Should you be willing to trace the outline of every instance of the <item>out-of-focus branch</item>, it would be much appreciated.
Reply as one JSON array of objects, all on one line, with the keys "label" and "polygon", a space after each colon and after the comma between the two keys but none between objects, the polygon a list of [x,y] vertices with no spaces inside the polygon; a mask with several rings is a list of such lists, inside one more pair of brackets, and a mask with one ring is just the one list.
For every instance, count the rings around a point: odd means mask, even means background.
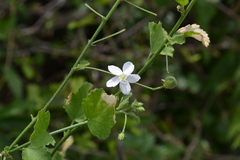
[{"label": "out-of-focus branch", "polygon": [[7,52],[5,64],[6,66],[10,66],[12,62],[13,53],[15,45],[15,22],[17,20],[15,20],[16,16],[16,4],[15,0],[14,0],[10,2],[10,13],[11,19],[12,17],[15,21],[14,21],[14,26],[13,24],[12,28],[9,29],[8,34],[7,48]]},{"label": "out-of-focus branch", "polygon": [[57,10],[59,9],[65,4],[66,0],[53,0],[55,1],[51,1],[43,7],[43,10],[41,12],[43,15],[38,19],[34,25],[28,28],[23,29],[22,32],[23,35],[31,35],[35,33],[39,30],[40,30],[45,21],[51,17],[52,17],[53,13]]},{"label": "out-of-focus branch", "polygon": [[236,12],[235,14],[234,10],[228,7],[222,3],[221,2],[217,3],[213,3],[213,2],[209,0],[205,0],[208,2],[213,4],[214,5],[223,12],[231,18],[235,20],[239,23],[240,23],[240,17]]},{"label": "out-of-focus branch", "polygon": [[201,126],[201,122],[199,120],[195,120],[193,123],[196,128],[195,133],[195,135],[191,142],[189,144],[185,153],[183,160],[190,160],[192,155],[193,155],[193,153],[198,143],[199,139],[201,135],[201,130],[202,130]]},{"label": "out-of-focus branch", "polygon": [[150,129],[154,131],[156,134],[158,138],[162,140],[170,143],[177,146],[181,146],[183,145],[181,141],[173,136],[169,134],[165,134],[158,129],[154,124],[151,124]]}]

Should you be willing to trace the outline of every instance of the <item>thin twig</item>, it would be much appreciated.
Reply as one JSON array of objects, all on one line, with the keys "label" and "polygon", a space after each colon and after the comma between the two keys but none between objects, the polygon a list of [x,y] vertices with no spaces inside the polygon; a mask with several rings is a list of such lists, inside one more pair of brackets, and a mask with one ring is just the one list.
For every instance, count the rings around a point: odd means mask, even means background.
[{"label": "thin twig", "polygon": [[198,143],[199,139],[201,135],[201,130],[202,130],[201,126],[201,122],[199,120],[195,120],[194,123],[195,128],[196,126],[195,134],[194,138],[192,140],[189,144],[185,153],[183,160],[190,160],[192,155],[193,155],[193,153]]}]

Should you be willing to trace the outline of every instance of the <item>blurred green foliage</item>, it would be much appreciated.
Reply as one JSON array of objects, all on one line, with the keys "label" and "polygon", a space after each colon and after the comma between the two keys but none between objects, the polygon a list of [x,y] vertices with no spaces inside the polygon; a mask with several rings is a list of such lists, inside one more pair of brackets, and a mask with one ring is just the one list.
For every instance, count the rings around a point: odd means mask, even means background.
[{"label": "blurred green foliage", "polygon": [[[83,127],[74,135],[75,142],[67,152],[67,159],[124,159],[161,159],[165,160],[188,159],[196,160],[215,159],[240,159],[240,65],[239,45],[240,41],[240,0],[198,0],[182,26],[195,23],[199,24],[209,35],[211,42],[209,48],[204,48],[202,44],[193,39],[187,39],[187,43],[181,46],[175,45],[174,57],[169,59],[169,72],[178,80],[178,86],[172,90],[166,90],[152,91],[133,85],[133,95],[143,102],[147,112],[140,114],[141,121],[138,125],[135,120],[129,118],[124,141],[117,141],[117,135],[122,130],[123,117],[118,117],[116,126],[112,130],[111,136],[106,140],[100,140],[90,134],[87,128]],[[83,3],[87,3],[101,14],[105,15],[111,7],[115,0],[51,0],[34,0],[30,1],[16,0],[1,0],[0,5],[0,122],[0,151],[5,146],[10,144],[27,124],[30,120],[30,114],[36,115],[38,110],[42,108],[57,88],[70,69],[78,55],[101,21],[101,18],[91,12]],[[109,64],[120,66],[127,61],[132,61],[138,71],[143,65],[150,51],[148,21],[160,22],[168,33],[180,16],[176,9],[177,3],[173,0],[152,0],[148,1],[140,0],[132,0],[131,2],[157,13],[157,17],[145,13],[123,2],[100,34],[99,39],[125,28],[125,32],[117,36],[98,43],[89,50],[85,59],[89,61],[92,66],[106,70]],[[118,88],[105,88],[105,83],[110,78],[105,74],[89,70],[83,70],[76,73],[54,102],[49,109],[51,113],[51,121],[49,130],[54,130],[68,125],[70,121],[62,108],[64,100],[71,91],[76,91],[86,79],[94,85],[94,89],[104,87],[108,93],[115,93]],[[160,56],[146,73],[142,75],[141,83],[151,86],[158,86],[162,79],[169,75],[166,71],[164,56]],[[19,159],[20,153],[16,152],[11,155],[15,159]],[[21,143],[27,142],[29,137],[24,137]]]}]

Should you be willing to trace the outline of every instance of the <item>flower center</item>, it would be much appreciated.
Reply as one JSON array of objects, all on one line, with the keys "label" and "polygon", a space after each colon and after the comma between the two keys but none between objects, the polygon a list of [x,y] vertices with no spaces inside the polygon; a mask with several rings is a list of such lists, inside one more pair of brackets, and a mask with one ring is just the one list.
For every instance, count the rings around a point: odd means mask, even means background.
[{"label": "flower center", "polygon": [[121,75],[120,78],[120,79],[124,80],[126,76],[125,75]]}]

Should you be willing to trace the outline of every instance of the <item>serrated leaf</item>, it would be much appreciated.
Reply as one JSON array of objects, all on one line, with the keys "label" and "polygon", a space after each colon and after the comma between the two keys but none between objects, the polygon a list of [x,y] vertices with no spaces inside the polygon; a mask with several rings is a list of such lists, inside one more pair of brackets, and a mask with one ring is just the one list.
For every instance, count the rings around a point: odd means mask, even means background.
[{"label": "serrated leaf", "polygon": [[162,51],[160,54],[162,55],[166,55],[172,57],[173,57],[174,48],[171,46],[166,46]]},{"label": "serrated leaf", "polygon": [[48,152],[46,147],[38,147],[31,145],[29,146],[25,149],[23,150],[22,155],[22,159],[25,160],[51,160],[51,156],[49,152]]},{"label": "serrated leaf", "polygon": [[32,140],[40,134],[46,131],[48,127],[50,120],[50,112],[46,111],[46,109],[43,109],[39,111],[37,116],[37,120],[34,126],[34,130],[31,136],[30,135],[30,140]]},{"label": "serrated leaf", "polygon": [[75,69],[77,70],[81,70],[85,69],[85,66],[86,68],[89,64],[90,66],[90,62],[86,60],[84,60],[80,61],[80,62]]},{"label": "serrated leaf", "polygon": [[162,27],[161,21],[157,24],[153,22],[151,22],[149,23],[150,39],[151,53],[153,54],[157,53],[160,48],[164,43],[166,39],[167,33]]},{"label": "serrated leaf", "polygon": [[177,3],[184,7],[185,6],[189,3],[189,0],[175,0]]},{"label": "serrated leaf", "polygon": [[178,44],[184,44],[185,42],[185,35],[181,33],[175,33],[173,36],[168,38],[168,40],[171,45]]},{"label": "serrated leaf", "polygon": [[92,88],[92,84],[85,82],[79,89],[77,93],[73,93],[69,98],[66,103],[64,107],[65,110],[70,118],[75,121],[80,122],[86,118],[82,110],[82,100],[88,96],[88,93],[91,88]]},{"label": "serrated leaf", "polygon": [[39,146],[39,147],[51,144],[53,145],[55,144],[55,140],[54,139],[49,133],[45,131],[46,132],[41,132],[43,133],[38,134],[33,138],[31,140],[31,144],[35,146]]},{"label": "serrated leaf", "polygon": [[100,139],[104,139],[108,137],[111,131],[111,129],[115,123],[115,107],[113,106],[109,106],[102,98],[102,94],[104,94],[105,93],[103,89],[97,89],[93,91],[92,91],[88,97],[83,100],[82,106],[83,112],[88,119],[88,126],[91,133],[96,136]]}]

